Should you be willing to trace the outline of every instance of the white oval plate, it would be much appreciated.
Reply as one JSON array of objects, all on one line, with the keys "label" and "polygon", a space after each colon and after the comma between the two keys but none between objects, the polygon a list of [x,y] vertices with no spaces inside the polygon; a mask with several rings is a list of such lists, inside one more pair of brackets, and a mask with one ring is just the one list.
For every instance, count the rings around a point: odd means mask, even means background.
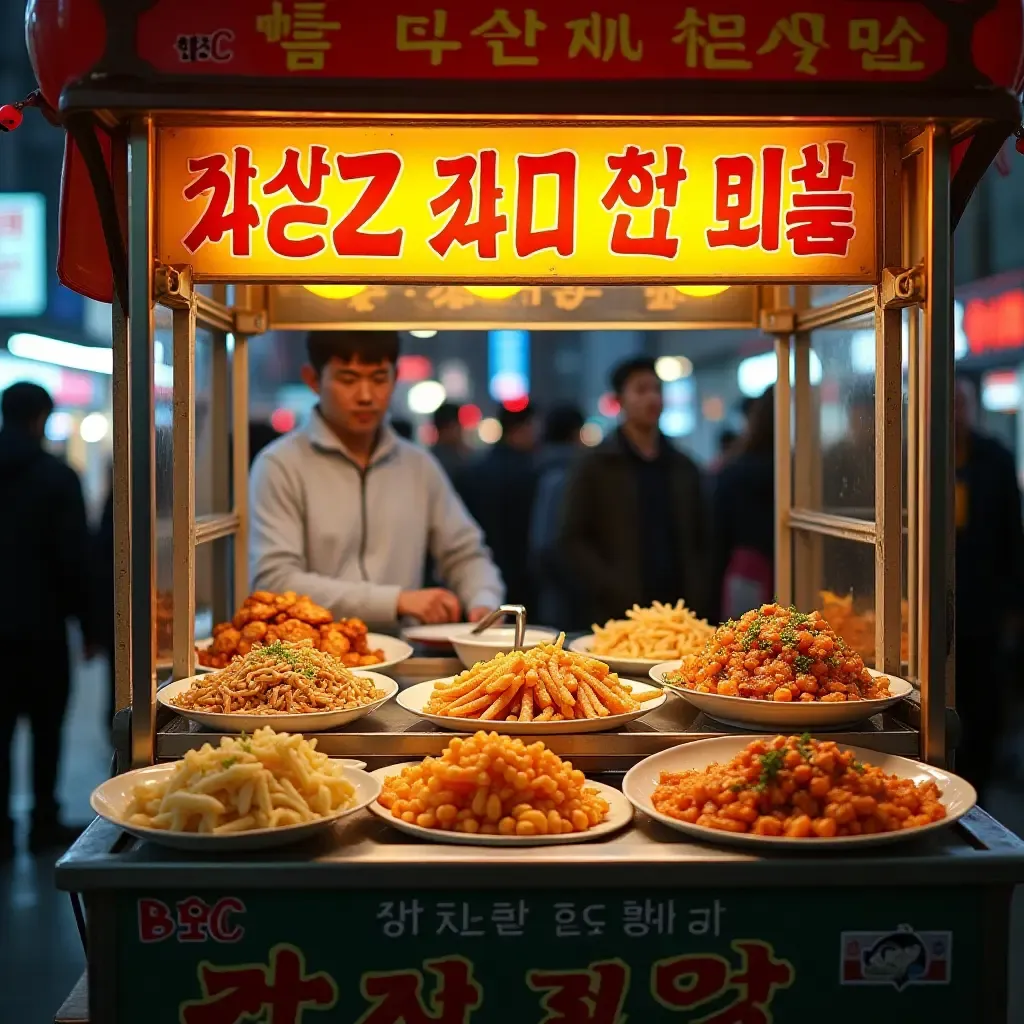
[{"label": "white oval plate", "polygon": [[[450,641],[463,665],[468,668],[480,661],[487,661],[500,654],[510,652],[515,649],[515,626],[500,626],[486,629],[480,634],[474,636],[469,634],[472,627],[450,634]],[[523,650],[556,641],[559,635],[555,630],[539,627],[527,627],[524,632]]]},{"label": "white oval plate", "polygon": [[[779,702],[698,692],[673,684],[671,691],[717,721],[739,728],[755,728],[770,731],[833,729],[859,723],[892,706],[913,691],[911,682],[885,673],[890,681],[890,697],[881,699],[837,702]],[[663,684],[665,675],[679,670],[681,662],[677,660],[660,664],[651,669],[650,676],[656,683]],[[868,669],[874,677],[884,674]]]},{"label": "white oval plate", "polygon": [[658,659],[629,658],[609,656],[591,652],[594,639],[594,634],[587,634],[572,641],[568,646],[571,651],[599,660],[621,675],[649,674],[650,670],[660,663]]},{"label": "white oval plate", "polygon": [[725,763],[759,736],[729,736],[691,742],[662,751],[639,762],[623,778],[623,792],[635,807],[664,825],[710,843],[756,847],[774,846],[812,851],[824,848],[866,847],[906,841],[949,826],[975,806],[977,795],[973,787],[962,778],[934,767],[892,754],[841,744],[841,749],[852,751],[862,762],[879,767],[888,774],[921,782],[932,780],[938,784],[947,814],[945,819],[922,827],[894,832],[847,837],[802,839],[731,833],[681,821],[657,811],[650,800],[662,773],[704,769],[715,763]]},{"label": "white oval plate", "polygon": [[[425,828],[396,818],[375,800],[368,806],[371,812],[398,830],[427,841],[463,845],[520,847],[554,845],[583,842],[604,837],[626,826],[633,818],[633,807],[620,791],[601,783],[587,780],[586,787],[596,789],[609,804],[609,810],[604,821],[585,832],[575,832],[556,835],[530,836],[508,836],[475,834]],[[409,762],[378,769],[369,774],[383,787],[384,778],[399,774],[401,770],[419,762]]]},{"label": "white oval plate", "polygon": [[395,696],[399,689],[398,683],[390,677],[366,670],[353,670],[354,674],[370,679],[386,695],[372,703],[354,709],[295,714],[262,714],[206,712],[182,708],[170,703],[171,698],[185,692],[197,679],[206,680],[201,675],[171,682],[157,691],[157,698],[161,705],[207,729],[229,733],[251,732],[264,727],[290,732],[315,732],[333,729],[351,722],[371,713]]},{"label": "white oval plate", "polygon": [[451,634],[471,630],[475,624],[467,622],[460,623],[414,624],[402,628],[401,635],[406,640],[428,646],[449,647]]},{"label": "white oval plate", "polygon": [[294,825],[223,834],[174,832],[131,824],[123,820],[135,786],[142,783],[161,780],[175,771],[179,761],[146,767],[121,774],[104,782],[93,791],[90,801],[94,813],[130,834],[162,846],[184,850],[208,852],[263,849],[290,844],[331,828],[338,820],[371,805],[378,797],[381,787],[379,780],[361,769],[344,762],[344,778],[355,788],[355,798],[352,805],[339,810],[327,817]]},{"label": "white oval plate", "polygon": [[[570,721],[512,722],[505,720],[482,721],[477,719],[428,714],[423,711],[431,696],[436,682],[450,682],[453,677],[443,679],[421,682],[401,691],[396,699],[398,704],[415,715],[451,731],[463,733],[472,733],[480,730],[497,731],[506,735],[549,735],[585,733],[611,730],[642,717],[665,703],[666,697],[664,692],[660,697],[644,702],[639,711],[590,719],[574,719]],[[648,683],[630,679],[625,681],[630,683],[636,693],[650,692],[659,689]]]},{"label": "white oval plate", "polygon": [[[406,642],[390,635],[374,633],[367,633],[367,645],[370,650],[381,650],[384,654],[384,661],[353,670],[374,672],[393,667],[403,662],[412,656],[413,648]],[[212,636],[195,641],[195,647],[197,651],[208,649],[212,643]],[[215,669],[197,665],[197,672],[205,672],[216,671]]]}]

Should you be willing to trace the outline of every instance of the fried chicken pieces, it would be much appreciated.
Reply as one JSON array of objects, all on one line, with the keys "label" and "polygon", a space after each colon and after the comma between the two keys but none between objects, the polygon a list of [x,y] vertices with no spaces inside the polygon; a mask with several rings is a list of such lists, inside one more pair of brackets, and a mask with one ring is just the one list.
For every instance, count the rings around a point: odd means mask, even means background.
[{"label": "fried chicken pieces", "polygon": [[256,643],[268,645],[278,640],[292,643],[309,639],[317,649],[339,658],[348,668],[363,667],[381,663],[384,659],[383,650],[368,650],[366,624],[357,618],[334,621],[330,611],[316,604],[306,595],[301,596],[291,591],[280,594],[257,590],[245,600],[231,622],[218,623],[213,630],[213,641],[208,649],[196,651],[200,665],[216,669],[225,668],[235,655],[247,655]]}]

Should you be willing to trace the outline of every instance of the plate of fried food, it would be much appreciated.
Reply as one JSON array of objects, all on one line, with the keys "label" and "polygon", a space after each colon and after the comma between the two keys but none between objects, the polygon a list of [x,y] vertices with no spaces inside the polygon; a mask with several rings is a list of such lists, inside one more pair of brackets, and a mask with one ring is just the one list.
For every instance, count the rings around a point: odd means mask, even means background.
[{"label": "plate of fried food", "polygon": [[750,737],[736,736],[696,741],[662,751],[639,762],[623,778],[623,792],[636,808],[665,825],[709,842],[754,846],[825,847],[870,846],[911,839],[952,824],[976,804],[976,792],[966,780],[938,768],[895,755],[816,739],[805,733],[799,736]]},{"label": "plate of fried food", "polygon": [[255,644],[269,645],[277,641],[292,642],[308,641],[319,650],[337,657],[349,668],[385,669],[401,663],[412,655],[412,647],[400,639],[367,631],[366,623],[356,618],[334,620],[332,613],[309,598],[291,591],[277,595],[269,591],[256,591],[246,599],[232,620],[214,625],[212,637],[196,642],[197,659],[204,670],[225,668],[234,656],[247,654]]},{"label": "plate of fried food", "polygon": [[316,741],[263,728],[246,737],[222,737],[217,748],[209,744],[187,752],[182,760],[133,770],[105,781],[92,792],[91,805],[95,813],[138,838],[173,848],[207,852],[266,848],[291,843],[332,827],[339,819],[369,806],[380,794],[380,783],[355,763],[333,759],[315,749]]},{"label": "plate of fried food", "polygon": [[417,684],[398,693],[398,705],[420,717],[453,731],[467,731],[473,722],[493,724],[509,735],[533,735],[593,732],[617,728],[644,715],[666,701],[664,691],[647,683],[621,680],[605,663],[565,649],[563,633],[555,643],[543,643],[526,650],[500,654],[476,665],[457,676]]},{"label": "plate of fried food", "polygon": [[634,810],[621,793],[606,785],[588,780],[568,761],[563,761],[539,741],[530,742],[494,732],[480,731],[466,738],[454,737],[439,757],[379,769],[370,774],[381,783],[381,793],[369,809],[396,829],[433,842],[497,846],[533,846],[581,842],[604,837],[630,823]]},{"label": "plate of fried food", "polygon": [[344,725],[374,711],[398,692],[398,684],[390,677],[368,671],[348,669],[338,658],[316,649],[308,639],[294,644],[278,640],[264,647],[258,643],[246,655],[237,657],[224,669],[172,682],[157,691],[160,704],[204,727],[218,731],[247,732],[263,727],[278,728],[299,732],[328,730]]},{"label": "plate of fried food", "polygon": [[908,696],[914,688],[908,681],[867,669],[860,655],[835,633],[819,612],[803,613],[771,603],[718,627],[701,653],[679,661],[663,663],[650,671],[651,678],[720,722],[742,728],[758,728],[767,730],[836,728],[864,721]]},{"label": "plate of fried food", "polygon": [[657,664],[672,659],[679,659],[701,650],[714,631],[714,627],[696,615],[680,600],[673,605],[656,602],[649,608],[634,607],[627,612],[624,619],[607,621],[604,626],[592,625],[592,633],[576,638],[569,646],[572,651],[600,659],[616,672],[645,674]]}]

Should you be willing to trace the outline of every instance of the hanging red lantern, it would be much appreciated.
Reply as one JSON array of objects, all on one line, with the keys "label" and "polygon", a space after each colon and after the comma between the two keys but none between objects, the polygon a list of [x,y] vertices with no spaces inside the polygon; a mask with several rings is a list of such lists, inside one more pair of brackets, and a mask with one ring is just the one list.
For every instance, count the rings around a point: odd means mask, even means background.
[{"label": "hanging red lantern", "polygon": [[58,106],[61,93],[65,86],[82,77],[102,58],[106,42],[106,25],[101,8],[95,0],[29,0],[26,7],[26,43],[33,70],[44,98],[55,110]]},{"label": "hanging red lantern", "polygon": [[22,123],[23,117],[21,108],[21,104],[13,103],[15,104],[3,104],[0,108],[0,131],[7,132],[15,130]]}]

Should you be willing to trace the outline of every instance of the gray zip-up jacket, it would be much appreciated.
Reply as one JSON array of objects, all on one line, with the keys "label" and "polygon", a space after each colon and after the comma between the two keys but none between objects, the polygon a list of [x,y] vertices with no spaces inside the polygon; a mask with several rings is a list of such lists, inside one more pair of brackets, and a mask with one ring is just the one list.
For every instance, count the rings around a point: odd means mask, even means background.
[{"label": "gray zip-up jacket", "polygon": [[356,616],[376,625],[395,624],[399,592],[422,588],[426,553],[431,553],[441,578],[458,596],[466,611],[477,606],[497,607],[504,598],[504,585],[477,526],[433,456],[400,438],[386,425],[367,468],[362,470],[315,410],[307,426],[272,443],[257,456],[250,475],[250,559],[253,588],[304,593],[340,617]]}]

